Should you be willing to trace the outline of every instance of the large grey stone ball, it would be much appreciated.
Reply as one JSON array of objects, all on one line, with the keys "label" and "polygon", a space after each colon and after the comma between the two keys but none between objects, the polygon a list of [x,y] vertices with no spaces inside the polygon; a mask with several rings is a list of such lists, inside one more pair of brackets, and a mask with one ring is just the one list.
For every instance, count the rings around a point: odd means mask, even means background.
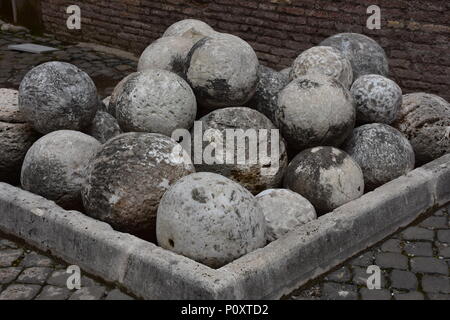
[{"label": "large grey stone ball", "polygon": [[206,23],[202,21],[194,19],[187,19],[176,22],[167,28],[162,37],[179,36],[183,36],[188,37],[188,36],[195,40],[198,40],[211,34],[215,33],[215,30]]},{"label": "large grey stone ball", "polygon": [[187,58],[186,71],[186,78],[194,90],[198,101],[204,109],[211,111],[218,108],[243,105],[252,97],[255,92],[258,81],[258,67],[259,63],[256,54],[250,45],[243,40],[235,36],[217,35],[213,37],[206,37],[196,43],[191,50]]},{"label": "large grey stone ball", "polygon": [[361,124],[372,123],[380,123],[391,124],[395,119],[402,103],[402,89],[393,81],[380,75],[370,74],[372,75],[363,75],[354,82],[350,90],[356,104],[356,115],[357,123]]},{"label": "large grey stone ball", "polygon": [[450,152],[450,104],[442,98],[436,95],[425,93],[411,93],[403,96],[403,103],[400,108],[396,121],[393,125],[407,137],[414,149],[416,160],[419,165],[423,164],[438,158]]},{"label": "large grey stone ball", "polygon": [[110,105],[114,102],[115,108],[116,118],[122,130],[126,132],[146,132],[159,133],[170,136],[175,129],[190,129],[195,119],[197,110],[197,105],[195,96],[192,90],[186,81],[174,73],[165,70],[153,69],[148,69],[143,71],[135,73],[127,77],[125,82],[119,84],[115,89],[110,101]]},{"label": "large grey stone ball", "polygon": [[352,134],[343,146],[344,150],[359,164],[363,171],[366,188],[368,191],[376,188],[409,172],[414,169],[415,159],[413,148],[407,139],[397,130],[385,124],[376,124],[366,124],[355,129]]},{"label": "large grey stone ball", "polygon": [[322,46],[330,46],[339,50],[351,63],[353,72],[353,79],[356,79],[365,74],[377,74],[385,76],[388,76],[389,70],[388,60],[384,50],[376,41],[364,35],[356,33],[341,33],[332,36],[322,41],[319,45]]},{"label": "large grey stone ball", "polygon": [[147,133],[125,133],[108,140],[101,148],[97,154],[90,162],[87,172],[87,178],[82,190],[82,198],[87,214],[95,218],[109,223],[117,230],[134,234],[149,240],[155,240],[155,226],[156,214],[160,199],[166,190],[178,179],[195,171],[190,159],[180,158],[177,152],[178,144],[170,138],[161,134]]},{"label": "large grey stone ball", "polygon": [[300,54],[295,60],[292,66],[290,77],[292,79],[309,74],[315,73],[331,77],[341,82],[346,88],[350,88],[353,81],[353,73],[350,61],[338,50],[335,48],[327,46],[317,46],[309,49]]},{"label": "large grey stone ball", "polygon": [[320,145],[339,146],[353,130],[355,122],[355,117],[356,113],[353,99],[349,91],[337,80],[327,77],[315,74],[311,74],[305,76],[296,78],[279,93],[278,100],[278,108],[276,114],[277,122],[284,138],[287,140],[290,151],[296,153],[307,148]]},{"label": "large grey stone ball", "polygon": [[177,253],[214,268],[220,267],[244,255],[265,245],[265,228],[264,217],[253,195],[242,186],[220,175],[202,172],[192,174],[181,179],[177,182],[166,192],[161,200],[157,216],[157,236],[158,244],[163,248]]},{"label": "large grey stone ball", "polygon": [[34,143],[27,153],[24,160],[21,173],[21,182],[23,189],[40,195],[46,198],[54,201],[59,205],[67,209],[82,209],[80,190],[86,178],[86,171],[88,163],[95,155],[99,149],[101,145],[96,139],[81,132],[69,130],[58,130],[50,133],[44,136]]},{"label": "large grey stone ball", "polygon": [[[215,156],[226,163],[227,152],[234,152],[231,164],[224,163],[212,164],[206,164],[204,161],[200,164],[196,164],[197,171],[204,171],[217,173],[229,178],[241,184],[254,194],[256,194],[266,189],[279,186],[282,180],[284,171],[288,163],[286,147],[281,135],[276,140],[276,133],[272,133],[271,130],[278,131],[269,119],[261,113],[255,110],[244,107],[233,107],[216,110],[199,119],[205,137],[203,145],[204,154],[211,144],[218,140],[213,134],[206,137],[205,133],[212,130],[216,130],[219,135],[223,140],[225,154]],[[242,136],[248,130],[253,131],[254,135],[249,132],[249,134],[252,138],[251,142],[239,143],[239,139],[235,139],[234,150],[227,142],[228,130],[242,130]],[[278,154],[271,155],[272,143],[272,137],[278,145]],[[273,159],[273,163],[271,168],[271,161],[265,161],[259,157],[261,151],[265,151],[269,159]],[[261,129],[267,130],[267,139],[259,139]],[[239,162],[239,155],[245,156],[245,163]],[[250,156],[255,156],[256,163],[250,163]],[[192,135],[195,140],[195,126]],[[252,146],[258,148],[253,150]]]},{"label": "large grey stone ball", "polygon": [[312,204],[304,197],[297,193],[287,189],[269,189],[262,192],[255,197],[264,215],[266,223],[266,238],[269,242],[274,241],[300,226],[309,222],[317,218],[316,212]]},{"label": "large grey stone ball", "polygon": [[348,202],[356,199],[363,195],[364,191],[364,182],[363,173],[360,167],[348,154],[343,151],[333,147],[315,147],[301,152],[291,161],[286,172],[284,182],[285,187],[290,189],[302,195],[312,203],[319,214],[327,213]]},{"label": "large grey stone ball", "polygon": [[103,111],[97,111],[96,115],[86,133],[95,138],[103,144],[108,140],[122,133],[122,131],[116,119],[111,115],[107,112]]},{"label": "large grey stone ball", "polygon": [[39,132],[45,134],[53,131],[65,129],[74,130],[81,130],[89,126],[97,110],[98,99],[95,85],[91,78],[83,71],[73,65],[63,62],[47,62],[34,68],[27,73],[20,84],[19,93],[19,107],[26,120]]}]

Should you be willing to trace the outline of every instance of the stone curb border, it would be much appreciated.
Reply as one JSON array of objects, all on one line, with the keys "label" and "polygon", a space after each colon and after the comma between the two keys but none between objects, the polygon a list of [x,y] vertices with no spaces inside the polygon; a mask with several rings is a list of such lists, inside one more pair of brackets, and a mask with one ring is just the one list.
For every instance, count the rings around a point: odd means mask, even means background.
[{"label": "stone curb border", "polygon": [[322,274],[412,222],[423,213],[444,205],[450,201],[450,153],[442,157],[399,178],[293,231],[284,237],[219,269],[215,270],[184,257],[162,249],[155,245],[130,235],[114,231],[108,224],[98,221],[78,212],[64,210],[51,201],[4,183],[0,183],[0,231],[20,238],[40,249],[79,266],[86,271],[107,281],[119,284],[137,296],[147,299],[276,299]]}]

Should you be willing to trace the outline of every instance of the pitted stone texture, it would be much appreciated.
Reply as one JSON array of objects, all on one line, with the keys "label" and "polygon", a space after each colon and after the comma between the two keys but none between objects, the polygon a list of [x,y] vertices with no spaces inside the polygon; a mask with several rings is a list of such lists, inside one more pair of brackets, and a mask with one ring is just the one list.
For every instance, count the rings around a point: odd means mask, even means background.
[{"label": "pitted stone texture", "polygon": [[[286,148],[284,141],[280,135],[272,131],[277,129],[268,118],[258,111],[244,107],[234,107],[215,110],[200,119],[205,138],[203,142],[203,151],[200,155],[210,153],[217,162],[213,164],[207,164],[204,158],[201,164],[195,159],[199,156],[196,152],[194,141],[193,159],[196,164],[197,171],[204,171],[217,173],[229,178],[241,184],[254,194],[270,188],[278,187],[281,183],[284,172],[288,164],[288,160]],[[243,130],[241,136],[243,137],[247,130],[252,130],[249,135],[250,142],[246,142],[241,139],[235,139],[233,160],[231,164],[224,164],[227,156],[232,150],[231,146],[227,144],[227,136],[231,136],[232,132],[226,130],[232,130],[237,137],[237,130]],[[212,144],[222,138],[224,146],[223,154],[219,152],[210,152]],[[203,132],[196,132],[195,126],[191,134],[194,140]],[[278,144],[278,152],[271,153],[273,143]],[[259,137],[263,132],[259,130],[267,130],[267,139]],[[265,151],[269,159],[263,159],[258,155]],[[238,161],[245,154],[245,163]],[[253,162],[251,157],[256,157]]]},{"label": "pitted stone texture", "polygon": [[82,190],[83,202],[88,215],[108,223],[118,230],[135,234],[150,239],[154,239],[156,212],[160,199],[166,190],[178,179],[193,172],[194,168],[189,159],[180,157],[179,153],[173,152],[182,148],[175,141],[163,135],[146,133],[126,133],[113,138],[103,145],[95,157],[91,160],[87,173],[87,178]]},{"label": "pitted stone texture", "polygon": [[350,137],[342,147],[361,167],[364,174],[365,185],[367,190],[372,190],[414,169],[415,158],[413,148],[407,139],[397,130],[385,124],[367,124],[355,129]]},{"label": "pitted stone texture", "polygon": [[353,81],[353,74],[350,61],[338,50],[336,48],[327,46],[317,46],[309,49],[300,54],[293,63],[290,78],[292,79],[309,74],[317,73],[332,78],[341,82],[346,88],[350,88]]},{"label": "pitted stone texture", "polygon": [[317,147],[305,150],[300,153],[291,161],[285,175],[284,186],[302,195],[312,203],[319,214],[323,214],[329,212],[342,205],[363,195],[364,191],[364,185],[363,174],[358,164],[346,153],[338,149],[331,147]]},{"label": "pitted stone texture", "polygon": [[323,46],[330,46],[339,50],[351,63],[353,72],[353,79],[355,80],[362,75],[369,74],[379,74],[385,76],[387,76],[389,72],[389,67],[387,57],[382,47],[374,40],[364,35],[356,33],[339,33],[324,40],[318,45]]},{"label": "pitted stone texture", "polygon": [[75,66],[68,63],[60,62],[47,62],[36,67],[27,73],[21,83],[19,90],[19,107],[21,112],[28,122],[33,126],[35,130],[44,134],[61,129],[80,130],[86,128],[91,122],[97,110],[98,99],[95,85],[89,76],[84,72]]},{"label": "pitted stone texture", "polygon": [[380,123],[391,124],[395,119],[402,103],[402,90],[395,82],[383,76],[370,74],[359,77],[353,84],[350,90],[355,100],[357,115],[357,122],[362,124],[371,123]]},{"label": "pitted stone texture", "polygon": [[432,94],[422,93],[412,93],[403,96],[403,102],[401,106],[395,122],[393,125],[405,135],[411,143],[415,151],[418,165],[423,164],[438,158],[443,155],[450,152],[450,104],[440,97]]},{"label": "pitted stone texture", "polygon": [[158,244],[163,248],[186,256],[212,267],[220,267],[252,251],[265,245],[265,224],[264,217],[253,195],[247,190],[238,184],[222,176],[212,173],[201,172],[192,174],[179,180],[164,195],[159,206],[157,218],[157,234]]},{"label": "pitted stone texture", "polygon": [[286,68],[285,68],[279,71],[279,73],[288,78],[290,77],[290,72],[291,74],[292,67],[288,67]]},{"label": "pitted stone texture", "polygon": [[204,22],[199,20],[193,19],[186,19],[177,22],[173,24],[164,32],[163,37],[178,36],[185,36],[189,35],[192,39],[197,40],[215,33],[214,29]]},{"label": "pitted stone texture", "polygon": [[26,121],[22,115],[19,110],[18,103],[18,91],[13,89],[0,88],[0,122],[13,123],[23,123]]},{"label": "pitted stone texture", "polygon": [[21,184],[24,189],[54,201],[61,206],[68,209],[79,209],[81,206],[81,198],[80,191],[86,177],[86,169],[89,161],[97,152],[101,145],[96,139],[80,132],[68,130],[59,130],[48,134],[41,138],[28,150],[23,163],[21,175]]},{"label": "pitted stone texture", "polygon": [[289,150],[296,153],[307,148],[322,145],[339,146],[353,130],[355,122],[356,113],[353,99],[349,91],[339,82],[333,79],[318,75],[307,75],[294,80],[279,93],[276,117],[283,136],[287,140],[288,144]]},{"label": "pitted stone texture", "polygon": [[36,298],[36,300],[66,300],[72,293],[69,289],[61,287],[57,287],[49,285],[48,285],[43,288],[41,292]]},{"label": "pitted stone texture", "polygon": [[114,92],[111,99],[109,108],[115,109],[116,118],[122,130],[126,132],[146,132],[159,133],[170,136],[175,129],[189,129],[192,125],[196,117],[197,107],[196,99],[192,90],[186,81],[174,73],[164,70],[152,69],[148,69],[143,71],[135,73],[129,76],[115,88]]},{"label": "pitted stone texture", "polygon": [[194,90],[198,101],[202,108],[203,114],[218,108],[243,105],[252,98],[256,90],[258,79],[258,59],[252,47],[245,41],[235,36],[219,34],[215,34],[214,37],[207,37],[197,42],[193,47],[188,55],[186,67],[186,78]]},{"label": "pitted stone texture", "polygon": [[98,140],[102,144],[114,137],[122,133],[122,131],[116,119],[112,115],[107,112],[103,111],[97,111],[96,115],[94,118],[92,123],[87,132],[91,136]]},{"label": "pitted stone texture", "polygon": [[290,190],[284,189],[270,189],[262,192],[256,196],[256,199],[261,208],[265,218],[266,224],[266,239],[271,242],[279,238],[296,228],[317,218],[316,211],[310,202],[302,196]]}]

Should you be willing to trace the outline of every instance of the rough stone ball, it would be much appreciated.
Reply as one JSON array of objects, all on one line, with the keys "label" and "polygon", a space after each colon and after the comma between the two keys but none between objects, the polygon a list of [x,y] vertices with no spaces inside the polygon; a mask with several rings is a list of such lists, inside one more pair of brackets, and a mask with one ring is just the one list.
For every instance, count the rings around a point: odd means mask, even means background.
[{"label": "rough stone ball", "polygon": [[380,123],[391,124],[395,119],[402,102],[402,90],[394,81],[382,76],[372,74],[374,75],[364,75],[357,79],[353,84],[350,91],[356,103],[356,115],[357,123],[361,124],[372,123]]},{"label": "rough stone ball", "polygon": [[86,178],[86,170],[89,160],[94,157],[101,145],[96,139],[81,132],[69,130],[58,130],[44,136],[34,143],[27,153],[24,160],[21,173],[21,184],[24,189],[54,201],[59,205],[67,209],[82,209],[80,189]]},{"label": "rough stone ball", "polygon": [[397,130],[385,124],[366,124],[355,129],[348,141],[344,144],[343,149],[359,164],[363,171],[366,188],[368,191],[376,188],[409,172],[414,169],[415,157],[413,149],[408,140]]},{"label": "rough stone ball", "polygon": [[[218,173],[235,181],[241,184],[254,194],[256,194],[266,189],[279,186],[282,181],[283,175],[288,163],[287,153],[285,145],[280,134],[279,139],[275,140],[276,136],[273,136],[274,141],[279,144],[279,154],[271,156],[272,140],[272,134],[271,130],[276,128],[268,118],[258,111],[244,107],[233,107],[231,108],[218,109],[199,119],[201,123],[204,136],[207,130],[214,129],[219,131],[224,144],[224,153],[229,151],[227,149],[233,150],[230,146],[226,145],[227,130],[237,130],[241,129],[244,133],[249,129],[254,131],[255,135],[254,144],[251,142],[239,143],[237,138],[234,147],[234,156],[232,164],[206,164],[204,160],[201,164],[196,164],[196,168],[197,172],[204,171]],[[204,140],[203,148],[204,154],[211,143],[216,141],[216,137],[212,136]],[[273,159],[273,163],[265,161],[259,157],[260,150],[264,150],[269,158]],[[260,129],[267,129],[267,139],[259,139]],[[238,163],[238,154],[245,155],[246,163]],[[256,163],[249,162],[251,154],[257,156]],[[252,151],[251,145],[257,146],[257,151]],[[225,163],[226,154],[219,157]],[[195,127],[192,135],[195,140]],[[264,170],[270,170],[270,174]],[[263,144],[267,142],[267,147]]]},{"label": "rough stone ball", "polygon": [[356,114],[353,98],[348,90],[337,80],[327,77],[315,74],[311,74],[295,79],[289,84],[279,93],[278,102],[278,108],[276,114],[278,124],[284,138],[287,140],[290,151],[295,154],[307,148],[321,145],[338,146],[350,135],[354,127]]},{"label": "rough stone ball", "polygon": [[91,136],[95,138],[103,144],[108,140],[122,133],[122,131],[117,121],[113,116],[108,113],[104,111],[97,111],[96,115],[94,118],[92,123],[87,132]]},{"label": "rough stone ball", "polygon": [[285,187],[290,189],[302,195],[312,203],[319,214],[325,214],[348,202],[356,199],[363,195],[364,191],[364,182],[363,173],[359,165],[346,153],[334,147],[315,147],[301,152],[292,160],[287,169],[284,181]]},{"label": "rough stone ball", "polygon": [[277,108],[278,94],[289,82],[289,78],[286,76],[272,69],[262,65],[260,65],[258,69],[258,75],[259,81],[257,85],[256,92],[252,99],[246,105],[257,110],[262,113],[272,121],[276,125],[277,119],[275,115]]},{"label": "rough stone ball", "polygon": [[181,179],[166,192],[161,200],[157,216],[157,236],[158,244],[163,248],[177,253],[214,268],[220,267],[244,255],[265,245],[265,228],[264,217],[253,195],[242,186],[218,174],[203,173],[195,173]]},{"label": "rough stone ball", "polygon": [[203,38],[195,44],[188,55],[186,67],[186,78],[194,90],[197,100],[201,106],[209,111],[222,107],[226,107],[244,105],[254,95],[258,81],[258,59],[254,51],[250,45],[243,40],[235,36],[217,35],[216,36]]},{"label": "rough stone ball", "polygon": [[377,74],[385,76],[388,76],[389,70],[388,59],[382,47],[374,40],[364,35],[356,33],[340,33],[326,39],[319,44],[321,46],[330,46],[339,50],[351,63],[353,72],[353,79],[355,80],[361,76],[367,74]]},{"label": "rough stone ball", "polygon": [[340,51],[335,48],[327,46],[317,46],[309,49],[300,54],[293,63],[290,78],[292,79],[312,73],[317,73],[322,75],[331,77],[341,82],[346,88],[350,88],[353,81],[353,71],[350,62]]},{"label": "rough stone ball", "polygon": [[147,133],[125,133],[108,140],[101,148],[95,157],[90,162],[87,172],[87,178],[82,190],[82,198],[87,214],[97,219],[107,222],[114,228],[120,231],[131,233],[149,240],[155,240],[155,225],[156,214],[160,199],[164,193],[178,179],[195,171],[190,159],[184,157],[180,157],[177,151],[178,144],[170,138],[161,134]]},{"label": "rough stone ball", "polygon": [[170,136],[175,129],[190,129],[195,119],[197,110],[196,98],[192,90],[186,81],[174,73],[165,70],[153,69],[148,69],[143,71],[132,74],[116,87],[111,98],[110,105],[114,102],[115,108],[116,118],[122,130],[126,132],[146,132],[159,133]]},{"label": "rough stone ball", "polygon": [[286,68],[285,68],[279,71],[281,74],[289,78],[290,76],[290,72],[291,74],[292,67],[288,67]]},{"label": "rough stone ball", "polygon": [[211,34],[215,33],[214,29],[204,22],[199,20],[193,19],[186,19],[177,22],[173,24],[164,32],[163,37],[178,36],[189,36],[193,39],[198,40]]},{"label": "rough stone ball", "polygon": [[94,83],[87,74],[75,66],[64,62],[47,62],[36,67],[29,71],[25,76],[20,85],[19,92],[19,109],[29,123],[39,132],[44,134],[61,129],[81,130],[89,126],[97,110],[97,91]]},{"label": "rough stone ball", "polygon": [[287,189],[269,189],[262,192],[255,197],[260,206],[265,217],[266,225],[266,238],[269,242],[274,241],[300,226],[318,218],[315,210],[311,203],[305,198],[299,194]]},{"label": "rough stone ball", "polygon": [[447,101],[436,95],[424,93],[412,93],[403,96],[403,103],[400,109],[395,122],[394,127],[401,131],[408,139],[412,145],[415,152],[417,164],[421,165],[438,158],[450,152],[450,105]]}]

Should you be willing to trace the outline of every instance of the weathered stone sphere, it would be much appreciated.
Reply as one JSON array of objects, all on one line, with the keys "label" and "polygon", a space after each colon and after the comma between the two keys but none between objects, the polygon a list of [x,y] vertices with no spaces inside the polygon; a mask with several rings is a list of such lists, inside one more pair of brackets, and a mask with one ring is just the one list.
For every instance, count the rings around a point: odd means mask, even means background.
[{"label": "weathered stone sphere", "polygon": [[269,242],[274,241],[300,226],[318,218],[315,210],[311,203],[304,197],[297,193],[287,189],[269,189],[262,192],[255,197],[265,217],[266,225],[266,238]]},{"label": "weathered stone sphere", "polygon": [[27,153],[24,160],[21,173],[21,182],[23,189],[42,196],[46,198],[54,201],[59,205],[67,209],[82,209],[80,189],[86,178],[86,170],[89,160],[95,156],[101,145],[96,139],[81,132],[68,130],[58,130],[44,136],[34,143]]},{"label": "weathered stone sphere", "polygon": [[416,156],[416,160],[419,165],[429,162],[442,156],[450,152],[450,105],[447,101],[436,95],[424,93],[412,93],[403,96],[403,103],[400,108],[397,119],[393,125],[407,137],[413,148]]},{"label": "weathered stone sphere", "polygon": [[397,130],[385,124],[366,124],[355,129],[343,148],[360,166],[363,172],[365,184],[368,191],[376,188],[409,172],[414,168],[415,158],[413,148],[407,139]]},{"label": "weathered stone sphere", "polygon": [[357,123],[361,124],[372,123],[380,123],[391,124],[395,119],[402,102],[402,90],[395,82],[383,76],[373,74],[371,75],[364,75],[357,79],[353,84],[350,91],[351,92],[356,104]]},{"label": "weathered stone sphere", "polygon": [[113,116],[108,113],[104,111],[97,111],[96,115],[93,120],[91,125],[87,131],[87,135],[88,134],[96,139],[103,144],[108,140],[122,133],[122,131],[117,121]]},{"label": "weathered stone sphere", "polygon": [[189,38],[177,36],[172,36],[170,37],[164,37],[157,40],[147,47],[142,54],[139,60],[138,67],[138,71],[142,71],[148,69],[160,69],[170,71],[180,75],[184,72],[184,68],[187,56],[189,52],[194,44],[193,40]]},{"label": "weathered stone sphere", "polygon": [[284,181],[285,187],[290,189],[302,195],[312,203],[319,214],[327,213],[348,202],[356,199],[363,195],[364,191],[364,184],[363,173],[359,165],[346,153],[334,147],[315,147],[301,152],[291,161],[286,172]]},{"label": "weathered stone sphere", "polygon": [[278,99],[278,108],[276,114],[278,124],[284,138],[287,140],[289,149],[295,154],[300,151],[310,147],[321,145],[339,146],[353,130],[355,122],[355,115],[356,113],[353,99],[349,91],[338,81],[328,77],[313,74],[299,77],[286,86],[279,94]]},{"label": "weathered stone sphere", "polygon": [[346,88],[350,88],[353,80],[353,71],[350,62],[340,51],[335,48],[327,46],[317,46],[309,49],[300,54],[295,60],[292,66],[290,77],[292,79],[309,74],[315,73],[331,77],[341,82]]},{"label": "weathered stone sphere", "polygon": [[281,74],[289,78],[290,76],[290,72],[291,74],[292,67],[288,67],[286,68],[285,68],[279,71]]},{"label": "weathered stone sphere", "polygon": [[[276,134],[270,131],[277,130],[270,120],[260,112],[246,107],[234,107],[230,108],[218,109],[199,119],[205,137],[203,145],[203,155],[210,149],[211,143],[217,142],[217,138],[207,131],[216,130],[224,144],[223,153],[212,154],[218,159],[221,159],[222,163],[212,164],[208,164],[204,161],[200,164],[195,163],[197,172],[204,171],[217,173],[236,181],[242,185],[254,194],[256,194],[266,189],[279,186],[282,181],[284,171],[288,163],[286,147],[282,138],[278,133],[278,140]],[[255,135],[249,134],[252,138],[250,142],[240,143],[238,139],[233,139],[235,142],[234,147],[227,144],[227,130],[242,130],[242,137],[249,128]],[[278,154],[271,155],[271,151],[273,141],[278,144]],[[267,139],[260,139],[259,136],[261,128],[267,130]],[[262,149],[268,157],[268,162],[258,156]],[[227,153],[231,158],[231,164],[226,164]],[[242,162],[239,162],[239,155],[245,156]],[[192,134],[195,144],[195,126]],[[255,157],[253,164],[250,160],[251,155]],[[234,154],[232,158],[231,153],[234,149]]]},{"label": "weathered stone sphere", "polygon": [[193,39],[198,40],[211,34],[215,33],[214,29],[204,22],[199,20],[193,19],[186,19],[177,22],[171,25],[164,33],[162,37],[179,36],[189,36]]},{"label": "weathered stone sphere", "polygon": [[194,90],[197,100],[201,106],[209,111],[222,107],[243,105],[252,97],[255,92],[258,81],[258,59],[254,51],[250,45],[243,40],[235,36],[215,35],[217,36],[202,39],[195,44],[188,55],[186,69],[186,78]]},{"label": "weathered stone sphere", "polygon": [[127,77],[125,82],[119,84],[115,89],[110,101],[110,106],[113,102],[115,106],[109,108],[115,108],[116,118],[122,130],[126,132],[146,132],[159,133],[170,136],[174,130],[182,128],[189,129],[192,125],[196,116],[197,106],[195,96],[192,90],[186,81],[174,73],[165,70],[153,69],[149,69],[135,73]]},{"label": "weathered stone sphere", "polygon": [[364,35],[356,33],[340,33],[326,39],[319,44],[321,46],[330,46],[339,50],[351,63],[353,72],[353,79],[355,80],[361,76],[367,74],[377,74],[385,76],[388,76],[389,70],[388,59],[382,47],[374,40]]},{"label": "weathered stone sphere", "polygon": [[158,243],[162,248],[173,251],[214,268],[220,267],[248,253],[265,245],[265,228],[264,217],[252,194],[240,185],[220,175],[202,172],[192,174],[179,180],[166,192],[161,200],[157,216],[157,237]]},{"label": "weathered stone sphere", "polygon": [[89,76],[84,72],[75,66],[64,62],[47,62],[34,68],[27,73],[20,84],[19,93],[19,109],[27,121],[33,126],[35,130],[44,134],[61,129],[81,130],[89,126],[97,110],[97,91],[95,85]]},{"label": "weathered stone sphere", "polygon": [[169,137],[160,134],[148,133],[125,133],[108,140],[89,164],[86,181],[82,189],[82,200],[88,215],[111,224],[117,230],[134,234],[150,240],[155,240],[155,222],[158,205],[162,196],[171,185],[180,178],[194,172],[194,168],[189,159],[180,158],[174,152],[179,145]]}]

